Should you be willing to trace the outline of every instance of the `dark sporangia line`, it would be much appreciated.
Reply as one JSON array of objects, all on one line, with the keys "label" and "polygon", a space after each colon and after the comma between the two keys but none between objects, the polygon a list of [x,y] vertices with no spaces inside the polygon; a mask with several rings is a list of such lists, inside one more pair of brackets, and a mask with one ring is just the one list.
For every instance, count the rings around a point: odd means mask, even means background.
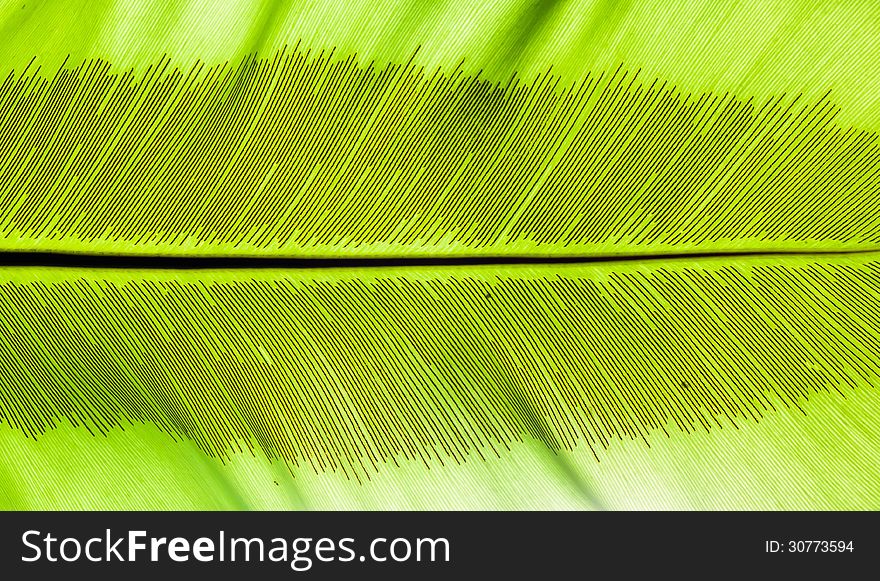
[{"label": "dark sporangia line", "polygon": [[805,403],[821,390],[845,396],[852,388],[870,389],[880,381],[880,264],[870,257],[791,258],[688,262],[374,271],[370,274],[291,271],[173,273],[83,270],[6,269],[0,273],[0,421],[36,438],[63,420],[97,434],[147,421],[176,438],[191,440],[210,455],[225,459],[235,451],[259,449],[271,458],[363,480],[387,463],[411,459],[431,465],[490,457],[529,437],[559,451],[586,445],[596,452],[620,439],[653,442],[664,433],[738,427],[784,407],[810,413]]},{"label": "dark sporangia line", "polygon": [[792,256],[811,257],[871,254],[873,250],[840,250],[805,252],[743,252],[632,254],[589,256],[451,256],[380,258],[373,257],[349,258],[296,258],[257,256],[209,256],[129,255],[37,252],[0,252],[0,267],[30,267],[89,268],[131,270],[229,270],[363,268],[449,266],[582,264],[643,261],[647,263],[675,260],[702,260],[716,258],[738,259],[754,257],[783,257]]},{"label": "dark sporangia line", "polygon": [[411,61],[379,68],[347,58],[295,49],[280,51],[271,59],[248,58],[239,64],[177,70],[165,60],[142,74],[113,72],[107,62],[89,61],[46,77],[39,71],[12,72],[0,84],[0,246],[5,249],[131,254],[169,253],[316,256],[619,254],[880,248],[880,148],[876,134],[836,124],[837,109],[826,97],[806,104],[798,94],[761,100],[729,94],[691,93],[620,67],[569,84],[551,73],[499,83],[464,74],[461,68],[428,71]]}]

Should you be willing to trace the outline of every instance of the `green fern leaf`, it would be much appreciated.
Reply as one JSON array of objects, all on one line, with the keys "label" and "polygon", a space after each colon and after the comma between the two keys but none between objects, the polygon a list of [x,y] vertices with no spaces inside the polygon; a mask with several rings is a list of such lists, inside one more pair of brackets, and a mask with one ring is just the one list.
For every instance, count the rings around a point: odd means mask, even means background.
[{"label": "green fern leaf", "polygon": [[[483,6],[459,1],[251,2],[54,1],[0,4],[0,268],[0,508],[877,508],[880,254],[880,69],[870,65],[880,50],[878,9],[869,3],[805,2],[498,2]],[[135,255],[161,257],[167,266],[184,257],[428,260],[432,266],[202,270],[123,268]],[[112,268],[38,267],[46,252],[83,255]]]}]

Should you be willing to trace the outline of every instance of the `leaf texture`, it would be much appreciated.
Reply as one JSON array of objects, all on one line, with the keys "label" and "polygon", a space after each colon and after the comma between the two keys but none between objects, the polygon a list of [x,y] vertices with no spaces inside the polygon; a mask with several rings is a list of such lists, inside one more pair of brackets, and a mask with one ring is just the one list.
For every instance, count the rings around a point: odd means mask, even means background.
[{"label": "leaf texture", "polygon": [[[879,506],[880,240],[880,67],[880,11],[871,2],[682,2],[387,0],[361,1],[56,0],[0,3],[0,256],[0,480],[0,508],[698,508],[875,509]],[[121,268],[127,256],[223,257],[533,260],[601,259],[581,264],[315,269],[163,270]],[[13,267],[13,258],[35,251],[100,256],[115,269]]]},{"label": "leaf texture", "polygon": [[878,375],[880,265],[868,254],[864,259],[791,258],[594,266],[446,270],[206,272],[176,274],[137,272],[7,270],[2,286],[5,376],[0,398],[0,420],[36,438],[63,420],[97,435],[135,423],[152,423],[178,440],[190,440],[213,457],[258,448],[263,455],[317,471],[338,472],[354,480],[368,479],[383,464],[418,460],[427,466],[499,457],[527,437],[557,451],[583,446],[596,453],[617,440],[655,441],[662,434],[736,428],[782,408],[807,409],[809,399],[822,390],[844,397],[855,389],[875,389]]},{"label": "leaf texture", "polygon": [[876,421],[877,389],[848,392],[846,399],[821,391],[811,399],[806,416],[796,409],[782,409],[759,422],[744,422],[737,428],[687,434],[674,430],[648,447],[639,441],[619,441],[599,453],[599,463],[588,449],[552,453],[541,442],[526,440],[495,461],[471,461],[427,468],[419,461],[400,461],[398,466],[383,466],[367,481],[358,482],[333,473],[291,472],[283,462],[272,462],[262,455],[236,454],[221,465],[190,442],[177,442],[151,424],[113,430],[98,439],[64,421],[35,441],[0,423],[0,447],[5,455],[0,467],[0,507],[20,509],[284,509],[409,509],[449,510],[453,509],[514,510],[540,509],[793,510],[875,510],[880,494],[875,468],[880,462],[880,427]]},{"label": "leaf texture", "polygon": [[810,104],[782,96],[759,102],[730,95],[686,94],[662,80],[645,81],[620,68],[567,85],[548,73],[524,84],[514,78],[502,85],[462,75],[460,70],[429,72],[409,62],[375,70],[353,60],[306,52],[279,53],[271,60],[249,60],[236,69],[194,67],[184,74],[161,63],[140,77],[110,74],[107,65],[96,60],[44,82],[36,75],[7,78],[0,88],[6,149],[0,161],[0,229],[5,249],[116,253],[307,256],[581,255],[586,256],[739,251],[877,249],[880,244],[880,152],[876,134],[837,125],[837,108],[825,99]]}]

